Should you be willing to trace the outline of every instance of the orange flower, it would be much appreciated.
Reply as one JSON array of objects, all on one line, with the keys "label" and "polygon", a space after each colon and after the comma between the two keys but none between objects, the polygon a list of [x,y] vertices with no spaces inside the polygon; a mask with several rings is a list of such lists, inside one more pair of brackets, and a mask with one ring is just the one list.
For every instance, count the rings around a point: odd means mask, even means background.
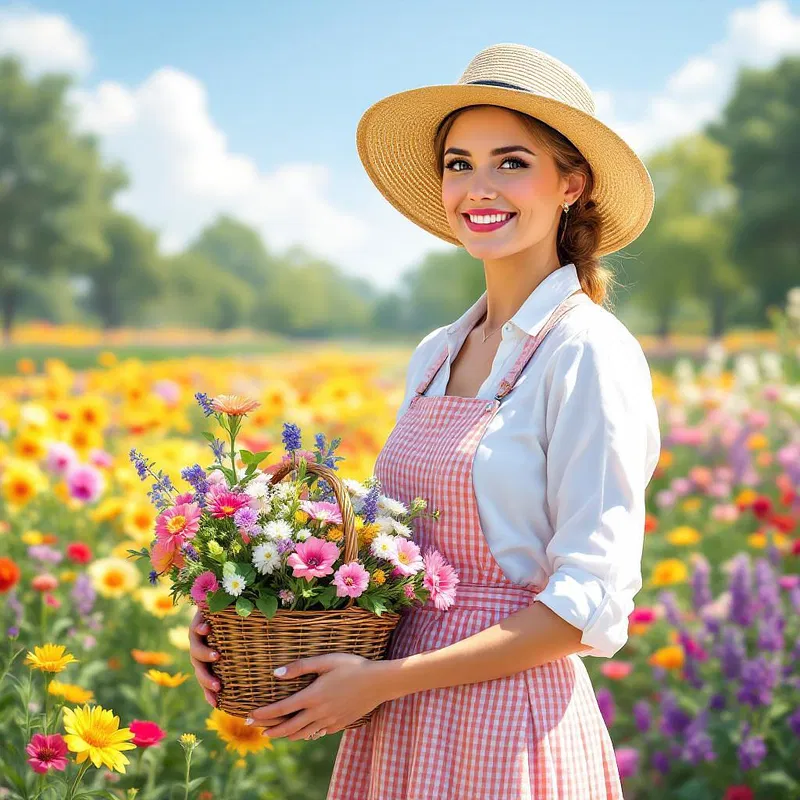
[{"label": "orange flower", "polygon": [[212,408],[216,411],[232,416],[240,416],[244,415],[260,406],[260,402],[241,395],[220,395],[212,400]]},{"label": "orange flower", "polygon": [[136,649],[132,649],[131,654],[134,660],[139,664],[151,666],[164,666],[172,663],[172,657],[167,653],[156,651],[147,651]]},{"label": "orange flower", "polygon": [[0,593],[4,593],[10,591],[20,579],[20,570],[16,563],[6,556],[0,559]]},{"label": "orange flower", "polygon": [[684,663],[684,653],[683,648],[679,645],[674,645],[661,648],[651,655],[648,661],[649,664],[670,670],[681,669]]}]

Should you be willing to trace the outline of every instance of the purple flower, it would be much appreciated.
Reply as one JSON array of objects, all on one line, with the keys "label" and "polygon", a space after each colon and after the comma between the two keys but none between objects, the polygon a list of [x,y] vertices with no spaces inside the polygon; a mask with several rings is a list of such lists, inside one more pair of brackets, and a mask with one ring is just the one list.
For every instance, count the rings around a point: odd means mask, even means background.
[{"label": "purple flower", "polygon": [[224,442],[220,440],[215,438],[210,444],[212,451],[217,462],[221,462],[224,457],[224,450],[225,446]]},{"label": "purple flower", "polygon": [[715,711],[719,711],[723,710],[726,706],[726,699],[724,694],[720,693],[715,693],[710,697],[709,702],[709,709]]},{"label": "purple flower", "polygon": [[277,540],[276,544],[277,548],[279,554],[283,555],[288,552],[294,549],[295,542],[290,538],[282,538]]},{"label": "purple flower", "polygon": [[780,678],[780,666],[778,662],[773,662],[766,656],[760,656],[754,659],[745,661],[741,673],[741,686],[737,694],[737,699],[742,703],[755,708],[769,706],[772,701],[772,693]]},{"label": "purple flower", "polygon": [[300,428],[296,425],[292,423],[284,423],[283,427],[282,438],[286,451],[290,453],[301,448],[302,437]]},{"label": "purple flower", "polygon": [[362,518],[366,524],[372,524],[376,519],[378,511],[378,504],[381,491],[377,482],[368,492],[364,498],[361,513]]},{"label": "purple flower", "polygon": [[682,754],[683,760],[695,766],[705,762],[709,762],[717,759],[714,751],[712,741],[707,731],[707,723],[708,711],[703,711],[688,725],[685,734],[685,742]]},{"label": "purple flower", "polygon": [[677,737],[682,736],[692,719],[690,714],[680,708],[673,693],[671,692],[665,692],[662,701],[662,716],[660,724],[660,730],[666,736]]},{"label": "purple flower", "polygon": [[681,613],[677,602],[677,598],[674,592],[670,590],[660,592],[659,599],[664,608],[666,618],[671,625],[677,628],[682,628]]},{"label": "purple flower", "polygon": [[72,588],[71,595],[78,611],[82,616],[86,616],[92,611],[96,597],[96,592],[88,575],[81,573],[75,580]]},{"label": "purple flower", "polygon": [[196,495],[203,496],[208,490],[207,474],[200,465],[196,464],[190,467],[184,468],[181,472],[181,476],[195,491]]},{"label": "purple flower", "polygon": [[767,748],[763,737],[757,736],[745,736],[738,749],[738,756],[740,768],[744,771],[754,769],[759,766],[766,756],[767,752]]},{"label": "purple flower", "polygon": [[143,481],[147,478],[150,465],[148,463],[144,456],[135,449],[131,449],[129,453],[129,457],[136,469],[140,479]]},{"label": "purple flower", "polygon": [[635,724],[640,733],[647,733],[650,729],[652,725],[652,714],[650,704],[644,700],[637,701],[633,708],[633,713]]},{"label": "purple flower", "polygon": [[195,393],[195,397],[203,412],[206,417],[210,416],[215,413],[212,406],[212,402],[206,393],[198,392]]},{"label": "purple flower", "polygon": [[718,648],[718,656],[721,662],[721,667],[724,677],[734,680],[740,676],[744,659],[746,655],[746,650],[742,631],[729,625],[722,630],[722,639]]},{"label": "purple flower", "polygon": [[754,616],[752,605],[752,576],[749,556],[743,552],[737,556],[729,581],[729,588],[731,595],[730,619],[740,625],[747,627],[752,623]]},{"label": "purple flower", "polygon": [[670,771],[670,760],[667,754],[662,751],[657,751],[652,755],[652,767],[663,775],[667,775]]},{"label": "purple flower", "polygon": [[691,579],[691,584],[693,596],[693,604],[695,609],[700,609],[704,606],[711,603],[713,598],[710,586],[710,565],[706,558],[700,556],[696,559]]},{"label": "purple flower", "polygon": [[622,779],[628,778],[633,776],[638,772],[639,762],[639,752],[635,748],[627,747],[617,748],[615,753],[619,774]]},{"label": "purple flower", "polygon": [[785,619],[778,613],[759,620],[758,629],[758,642],[757,646],[761,650],[774,653],[783,652],[785,646],[783,633],[785,626]]},{"label": "purple flower", "polygon": [[769,615],[778,611],[781,604],[779,587],[775,571],[766,559],[761,558],[757,560],[754,571],[756,592],[760,608],[765,614]]},{"label": "purple flower", "polygon": [[797,738],[800,738],[800,706],[787,718],[787,723],[790,729]]},{"label": "purple flower", "polygon": [[243,506],[234,513],[234,523],[239,530],[249,534],[253,533],[253,529],[257,524],[258,512],[248,506]]},{"label": "purple flower", "polygon": [[46,545],[33,545],[28,548],[27,552],[29,556],[43,563],[56,564],[63,560],[63,555],[58,551]]},{"label": "purple flower", "polygon": [[613,724],[615,716],[615,703],[612,693],[604,687],[597,690],[596,694],[597,702],[606,725],[609,729]]}]

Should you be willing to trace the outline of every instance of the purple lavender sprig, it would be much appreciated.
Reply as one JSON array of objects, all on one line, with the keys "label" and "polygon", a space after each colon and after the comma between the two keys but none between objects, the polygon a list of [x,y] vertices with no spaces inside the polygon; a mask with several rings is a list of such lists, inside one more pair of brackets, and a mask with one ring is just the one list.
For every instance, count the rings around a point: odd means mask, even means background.
[{"label": "purple lavender sprig", "polygon": [[155,507],[162,510],[172,504],[172,496],[176,490],[170,478],[161,469],[157,473],[152,470],[156,462],[149,461],[133,447],[129,453],[129,457],[137,471],[140,480],[144,481],[149,476],[156,479],[147,495]]}]

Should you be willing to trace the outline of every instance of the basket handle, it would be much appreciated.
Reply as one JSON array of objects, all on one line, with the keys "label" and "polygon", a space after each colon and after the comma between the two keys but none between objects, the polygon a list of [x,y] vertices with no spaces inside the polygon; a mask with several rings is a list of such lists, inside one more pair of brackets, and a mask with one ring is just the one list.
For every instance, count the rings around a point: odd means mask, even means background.
[{"label": "basket handle", "polygon": [[[272,474],[270,483],[274,485],[299,466],[298,460],[306,461],[306,472],[314,474],[326,480],[332,488],[342,516],[344,536],[344,563],[356,560],[358,555],[358,543],[356,529],[355,515],[349,493],[335,470],[325,465],[309,461],[302,456],[298,457],[293,451],[291,460],[277,468]],[[349,608],[354,605],[355,598],[351,597],[344,608]]]}]

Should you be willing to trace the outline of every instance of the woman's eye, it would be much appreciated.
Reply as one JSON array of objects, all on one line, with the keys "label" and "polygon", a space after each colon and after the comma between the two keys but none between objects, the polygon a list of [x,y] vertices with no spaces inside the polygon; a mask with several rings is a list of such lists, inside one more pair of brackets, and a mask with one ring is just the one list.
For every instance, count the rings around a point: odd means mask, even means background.
[{"label": "woman's eye", "polygon": [[[507,163],[514,163],[518,165],[515,169],[528,167],[526,163],[520,159],[515,157],[507,157],[501,162],[501,166]],[[470,165],[463,159],[454,159],[446,164],[446,169],[456,172],[465,171],[462,169],[456,169],[455,164],[463,164]]]}]

